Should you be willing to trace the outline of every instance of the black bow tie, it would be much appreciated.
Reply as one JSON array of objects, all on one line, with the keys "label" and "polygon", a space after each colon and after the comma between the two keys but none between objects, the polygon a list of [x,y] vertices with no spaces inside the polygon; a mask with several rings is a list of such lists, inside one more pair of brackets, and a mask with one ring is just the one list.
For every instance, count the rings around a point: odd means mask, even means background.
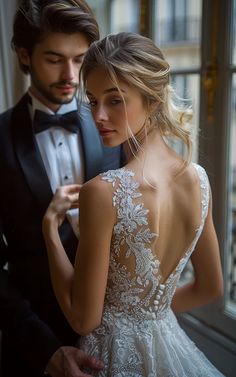
[{"label": "black bow tie", "polygon": [[34,122],[33,124],[34,130],[36,134],[44,131],[54,126],[55,127],[62,127],[67,130],[74,133],[78,132],[78,124],[79,126],[78,117],[78,112],[76,111],[72,111],[68,113],[62,114],[63,115],[59,114],[52,115],[39,110],[36,110],[34,116]]}]

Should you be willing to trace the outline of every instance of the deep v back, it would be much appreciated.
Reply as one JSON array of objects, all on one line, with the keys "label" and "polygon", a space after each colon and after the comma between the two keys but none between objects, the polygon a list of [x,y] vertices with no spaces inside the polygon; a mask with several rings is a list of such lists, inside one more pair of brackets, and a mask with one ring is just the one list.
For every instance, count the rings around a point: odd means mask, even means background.
[{"label": "deep v back", "polygon": [[[184,178],[175,183],[170,192],[160,189],[165,195],[173,194],[171,209],[174,213],[180,204],[181,211],[175,215],[184,226],[175,221],[168,228],[168,224],[163,227],[162,223],[163,217],[168,209],[168,204],[163,206],[159,203],[153,203],[153,197],[132,171],[125,168],[106,172],[100,176],[111,186],[112,199],[116,212],[116,222],[114,226],[111,245],[108,278],[101,324],[88,335],[80,338],[79,347],[89,354],[104,361],[105,366],[103,370],[95,374],[98,377],[206,377],[223,377],[221,373],[211,364],[180,327],[176,318],[170,307],[173,296],[181,273],[193,251],[202,231],[208,210],[209,194],[209,188],[208,179],[204,169],[197,165],[192,165],[189,173],[196,173],[197,180],[193,180],[189,186]],[[190,236],[186,238],[186,243],[178,243],[176,238],[174,243],[160,242],[161,238],[171,237],[174,233],[174,240],[179,231],[182,237],[189,232]],[[175,184],[183,184],[183,193],[190,191],[190,195],[182,195]],[[165,221],[170,221],[172,212],[170,211]],[[195,217],[195,204],[199,211]],[[194,212],[193,218],[187,214]],[[167,268],[169,259],[172,265]],[[190,190],[195,185],[196,191]],[[187,215],[182,218],[181,213]]]},{"label": "deep v back", "polygon": [[[113,230],[108,281],[105,302],[105,306],[140,317],[156,316],[158,317],[170,307],[171,301],[181,273],[191,254],[201,233],[207,212],[209,197],[209,189],[208,180],[204,169],[195,164],[193,166],[197,174],[197,181],[198,185],[195,197],[199,202],[196,207],[200,209],[199,216],[191,218],[192,209],[185,212],[191,214],[182,219],[180,214],[174,214],[179,221],[176,225],[177,229],[173,229],[174,222],[167,229],[162,226],[163,209],[161,204],[147,208],[145,204],[145,193],[141,194],[142,187],[131,170],[124,168],[107,172],[101,175],[101,178],[113,186],[113,204],[116,208],[117,220]],[[162,242],[164,237],[174,237],[171,250],[167,250],[169,243]],[[178,232],[180,237],[186,236],[185,244],[181,241],[178,245]],[[187,206],[192,206],[187,196]],[[173,245],[176,244],[176,251]]]}]

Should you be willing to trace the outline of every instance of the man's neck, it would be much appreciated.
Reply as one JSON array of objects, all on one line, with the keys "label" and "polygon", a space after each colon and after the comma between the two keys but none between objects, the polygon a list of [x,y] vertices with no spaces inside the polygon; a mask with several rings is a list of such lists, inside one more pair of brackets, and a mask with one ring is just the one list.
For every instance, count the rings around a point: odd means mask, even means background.
[{"label": "man's neck", "polygon": [[[29,89],[28,92],[28,93],[32,101],[32,115],[33,115],[36,109],[51,114],[55,114],[55,112],[54,112],[44,104],[37,98],[34,95]],[[70,103],[62,104],[59,108],[56,113],[59,114],[64,114],[71,111],[77,110],[78,106],[77,105],[77,100],[75,96]]]}]

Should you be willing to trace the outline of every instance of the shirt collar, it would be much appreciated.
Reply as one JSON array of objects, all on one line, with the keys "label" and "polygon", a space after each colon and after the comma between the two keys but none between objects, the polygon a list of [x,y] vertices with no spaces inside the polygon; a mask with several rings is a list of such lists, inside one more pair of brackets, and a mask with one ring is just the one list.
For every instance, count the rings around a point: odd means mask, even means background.
[{"label": "shirt collar", "polygon": [[[31,99],[32,103],[29,104],[29,108],[32,121],[33,119],[35,111],[36,110],[40,110],[49,114],[55,115],[53,114],[56,114],[41,102],[32,94],[30,90],[28,90],[28,93]],[[77,101],[77,97],[76,99],[75,95],[71,102],[66,104],[62,104],[56,113],[59,114],[64,114],[69,112],[74,111],[78,109]]]}]

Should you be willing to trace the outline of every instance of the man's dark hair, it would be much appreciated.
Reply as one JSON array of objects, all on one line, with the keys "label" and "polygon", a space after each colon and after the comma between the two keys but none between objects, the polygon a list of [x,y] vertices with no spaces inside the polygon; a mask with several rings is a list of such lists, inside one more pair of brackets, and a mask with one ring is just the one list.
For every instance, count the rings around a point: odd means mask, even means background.
[{"label": "man's dark hair", "polygon": [[[32,55],[35,45],[44,39],[49,32],[56,32],[68,34],[81,33],[87,38],[89,44],[99,39],[99,29],[93,13],[88,4],[83,0],[22,0],[14,18],[13,29],[13,35],[11,43],[13,49],[17,52],[19,48],[25,48],[30,56]],[[28,67],[19,62],[21,68],[24,73],[28,73]]]}]

